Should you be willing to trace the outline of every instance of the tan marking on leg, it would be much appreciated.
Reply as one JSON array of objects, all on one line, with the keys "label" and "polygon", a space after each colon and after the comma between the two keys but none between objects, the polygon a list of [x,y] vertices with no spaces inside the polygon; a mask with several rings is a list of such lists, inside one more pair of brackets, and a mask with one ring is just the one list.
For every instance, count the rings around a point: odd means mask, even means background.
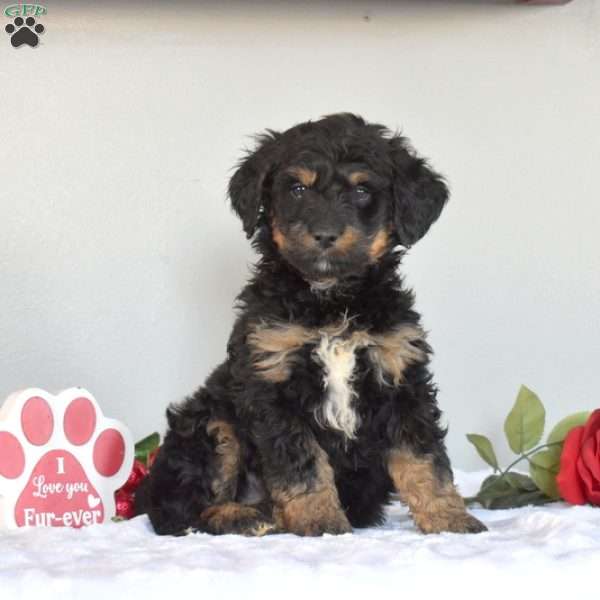
[{"label": "tan marking on leg", "polygon": [[267,534],[275,529],[275,523],[271,521],[256,509],[252,507],[232,502],[210,506],[201,513],[200,517],[203,522],[203,529],[209,533],[218,534],[226,534],[230,533],[251,536],[261,536]]},{"label": "tan marking on leg", "polygon": [[435,474],[432,460],[428,458],[417,458],[410,452],[398,449],[390,452],[388,463],[388,471],[400,497],[408,506],[417,526],[423,533],[438,533],[443,531],[458,532],[463,533],[484,531],[485,527],[476,519],[467,513],[464,502],[451,481],[440,481]]},{"label": "tan marking on leg", "polygon": [[315,182],[317,178],[317,173],[314,171],[308,168],[300,166],[293,166],[295,167],[290,167],[287,171],[289,174],[297,178],[300,183],[307,187],[311,187]]},{"label": "tan marking on leg", "polygon": [[352,529],[345,514],[339,505],[338,491],[326,490],[322,491],[307,493],[294,498],[284,505],[276,505],[274,512],[274,518],[278,529],[302,536],[318,536],[325,533],[334,534],[350,533]]},{"label": "tan marking on leg", "polygon": [[254,365],[260,377],[270,382],[282,382],[289,378],[291,364],[293,360],[293,353],[298,351],[303,345],[315,340],[315,332],[299,325],[287,324],[268,325],[264,324],[258,324],[253,327],[247,338],[248,343],[251,347],[251,353],[254,360]]},{"label": "tan marking on leg", "polygon": [[380,258],[385,252],[388,247],[389,241],[389,236],[388,232],[384,229],[377,232],[372,241],[369,247],[369,251],[368,251],[370,259],[374,262]]},{"label": "tan marking on leg", "polygon": [[215,459],[218,465],[218,474],[211,483],[212,490],[215,495],[215,502],[220,503],[234,499],[236,495],[240,465],[240,446],[239,441],[231,424],[221,420],[214,420],[207,423],[206,430],[209,436],[214,437],[216,442],[215,453]]},{"label": "tan marking on leg", "polygon": [[325,533],[338,534],[351,532],[351,527],[345,514],[341,507],[332,469],[329,463],[326,453],[314,441],[316,479],[310,482],[297,485],[287,489],[272,489],[272,497],[275,502],[274,515],[278,528],[301,536],[316,536]]}]

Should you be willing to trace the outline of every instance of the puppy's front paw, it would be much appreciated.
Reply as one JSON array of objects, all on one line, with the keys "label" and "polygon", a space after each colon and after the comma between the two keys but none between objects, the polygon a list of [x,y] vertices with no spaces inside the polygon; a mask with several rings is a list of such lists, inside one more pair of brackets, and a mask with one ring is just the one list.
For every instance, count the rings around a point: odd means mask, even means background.
[{"label": "puppy's front paw", "polygon": [[453,512],[448,514],[426,515],[415,515],[415,521],[420,530],[424,533],[439,533],[443,532],[462,533],[479,533],[488,531],[487,527],[477,519],[466,512]]},{"label": "puppy's front paw", "polygon": [[481,521],[466,512],[462,518],[454,520],[449,525],[454,528],[449,529],[449,531],[460,533],[480,533],[488,531],[488,529]]},{"label": "puppy's front paw", "polygon": [[353,532],[350,524],[340,505],[336,495],[328,490],[321,492],[308,493],[295,497],[276,509],[276,518],[278,525],[282,530],[302,536],[319,536],[326,533],[335,535]]}]

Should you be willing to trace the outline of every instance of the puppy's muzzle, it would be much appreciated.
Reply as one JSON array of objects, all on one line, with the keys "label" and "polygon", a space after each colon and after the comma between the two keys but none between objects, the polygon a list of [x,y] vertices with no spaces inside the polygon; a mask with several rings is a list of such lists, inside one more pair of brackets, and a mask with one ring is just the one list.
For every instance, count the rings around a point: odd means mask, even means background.
[{"label": "puppy's muzzle", "polygon": [[340,236],[340,232],[338,229],[328,228],[320,228],[315,231],[311,232],[313,237],[317,243],[320,248],[325,250],[333,246],[337,240]]}]

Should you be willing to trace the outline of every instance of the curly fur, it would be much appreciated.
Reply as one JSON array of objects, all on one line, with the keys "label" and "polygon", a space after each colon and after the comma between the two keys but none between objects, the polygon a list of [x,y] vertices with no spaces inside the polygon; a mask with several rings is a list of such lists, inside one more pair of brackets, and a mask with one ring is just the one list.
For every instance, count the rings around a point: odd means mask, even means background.
[{"label": "curly fur", "polygon": [[270,131],[257,138],[257,147],[242,160],[228,187],[232,205],[260,256],[252,277],[237,299],[238,315],[227,346],[227,358],[192,396],[167,410],[169,428],[163,445],[137,499],[138,512],[147,512],[158,534],[181,534],[190,530],[257,535],[261,532],[288,531],[302,535],[343,532],[381,522],[391,493],[397,491],[418,514],[417,523],[422,530],[483,531],[483,526],[467,514],[454,487],[429,364],[431,350],[425,339],[412,292],[403,285],[398,269],[404,250],[423,236],[439,215],[449,194],[443,181],[402,137],[348,113],[300,124],[282,133]]}]

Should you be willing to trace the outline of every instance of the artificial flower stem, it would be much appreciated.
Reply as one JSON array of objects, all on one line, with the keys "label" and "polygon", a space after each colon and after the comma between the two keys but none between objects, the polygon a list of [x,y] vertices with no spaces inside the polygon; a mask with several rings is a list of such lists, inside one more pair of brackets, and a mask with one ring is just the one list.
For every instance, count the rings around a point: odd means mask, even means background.
[{"label": "artificial flower stem", "polygon": [[536,453],[541,449],[559,445],[562,445],[562,441],[556,442],[541,445],[535,448],[524,454],[520,455],[518,459],[509,465],[505,471],[501,472],[500,477],[501,478],[509,472],[511,468],[523,460]]},{"label": "artificial flower stem", "polygon": [[[497,479],[493,482],[487,485],[482,487],[474,498],[476,500],[479,495],[483,492],[490,486],[496,484],[500,480],[504,478],[510,471],[510,469],[526,458],[528,458],[542,449],[558,445],[562,445],[563,441],[540,445],[526,453],[520,455],[519,458],[509,465],[505,470],[501,472]],[[470,498],[466,500],[473,500]]]}]

